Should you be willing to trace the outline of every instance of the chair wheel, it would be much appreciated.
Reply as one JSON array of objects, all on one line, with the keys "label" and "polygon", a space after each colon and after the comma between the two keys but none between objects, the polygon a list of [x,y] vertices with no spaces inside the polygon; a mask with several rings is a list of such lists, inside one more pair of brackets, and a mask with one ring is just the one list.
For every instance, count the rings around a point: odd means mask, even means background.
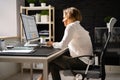
[{"label": "chair wheel", "polygon": [[78,74],[75,76],[75,80],[82,80],[83,78],[84,77],[80,74]]}]

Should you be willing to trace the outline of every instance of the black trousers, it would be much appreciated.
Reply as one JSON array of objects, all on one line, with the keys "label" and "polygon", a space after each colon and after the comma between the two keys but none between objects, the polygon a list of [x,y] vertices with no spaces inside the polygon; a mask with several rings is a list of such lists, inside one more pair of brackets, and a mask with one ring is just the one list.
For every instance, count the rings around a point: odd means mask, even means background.
[{"label": "black trousers", "polygon": [[[87,65],[79,59],[74,59],[72,57],[70,57],[70,55],[69,55],[69,51],[49,63],[49,69],[48,70],[49,70],[49,73],[51,72],[52,78],[53,78],[53,80],[61,80],[60,73],[59,72],[60,70],[69,70],[71,67],[73,69],[85,70],[87,66]],[[68,65],[68,62],[69,62],[70,66]],[[69,60],[69,61],[68,61]]]}]

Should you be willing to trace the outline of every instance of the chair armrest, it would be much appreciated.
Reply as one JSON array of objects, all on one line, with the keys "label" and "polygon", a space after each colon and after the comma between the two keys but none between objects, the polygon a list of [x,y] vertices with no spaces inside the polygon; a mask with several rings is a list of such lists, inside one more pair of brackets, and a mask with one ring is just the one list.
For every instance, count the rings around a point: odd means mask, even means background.
[{"label": "chair armrest", "polygon": [[97,49],[93,51],[94,55],[99,56],[101,55],[101,51],[103,51],[101,49]]},{"label": "chair armrest", "polygon": [[[96,56],[92,55],[81,55],[83,56],[74,57],[67,60],[67,64],[70,70],[75,77],[76,73],[75,71],[74,73],[74,71],[71,67],[69,63],[69,60],[74,59],[78,59],[84,57],[89,57],[90,58],[89,62],[91,60]],[[85,73],[86,75],[89,69],[90,63],[88,63],[85,71]]]},{"label": "chair armrest", "polygon": [[83,56],[73,57],[74,59],[77,58],[85,57],[89,57],[90,59],[94,58],[94,55],[81,55]]}]

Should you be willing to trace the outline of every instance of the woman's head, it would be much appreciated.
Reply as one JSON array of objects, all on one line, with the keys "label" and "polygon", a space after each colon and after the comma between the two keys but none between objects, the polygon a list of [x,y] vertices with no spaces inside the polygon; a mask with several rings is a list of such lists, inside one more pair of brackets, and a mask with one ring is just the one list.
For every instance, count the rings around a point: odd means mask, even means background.
[{"label": "woman's head", "polygon": [[64,19],[63,20],[64,24],[66,23],[64,21],[69,20],[71,21],[69,22],[80,21],[82,20],[82,16],[79,9],[78,9],[74,7],[69,7],[71,8],[64,9],[63,12],[63,17]]}]

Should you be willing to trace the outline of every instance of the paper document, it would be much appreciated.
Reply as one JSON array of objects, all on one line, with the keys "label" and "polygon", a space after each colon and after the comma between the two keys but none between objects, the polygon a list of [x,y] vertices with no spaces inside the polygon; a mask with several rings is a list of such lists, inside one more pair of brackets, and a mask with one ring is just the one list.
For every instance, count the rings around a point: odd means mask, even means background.
[{"label": "paper document", "polygon": [[32,47],[14,47],[14,48],[6,50],[1,51],[4,52],[13,52],[16,53],[14,52],[19,53],[31,53],[29,52],[34,51],[34,48]]},{"label": "paper document", "polygon": [[28,53],[34,50],[4,50],[1,52],[15,52],[19,53],[17,52],[22,53]]}]

